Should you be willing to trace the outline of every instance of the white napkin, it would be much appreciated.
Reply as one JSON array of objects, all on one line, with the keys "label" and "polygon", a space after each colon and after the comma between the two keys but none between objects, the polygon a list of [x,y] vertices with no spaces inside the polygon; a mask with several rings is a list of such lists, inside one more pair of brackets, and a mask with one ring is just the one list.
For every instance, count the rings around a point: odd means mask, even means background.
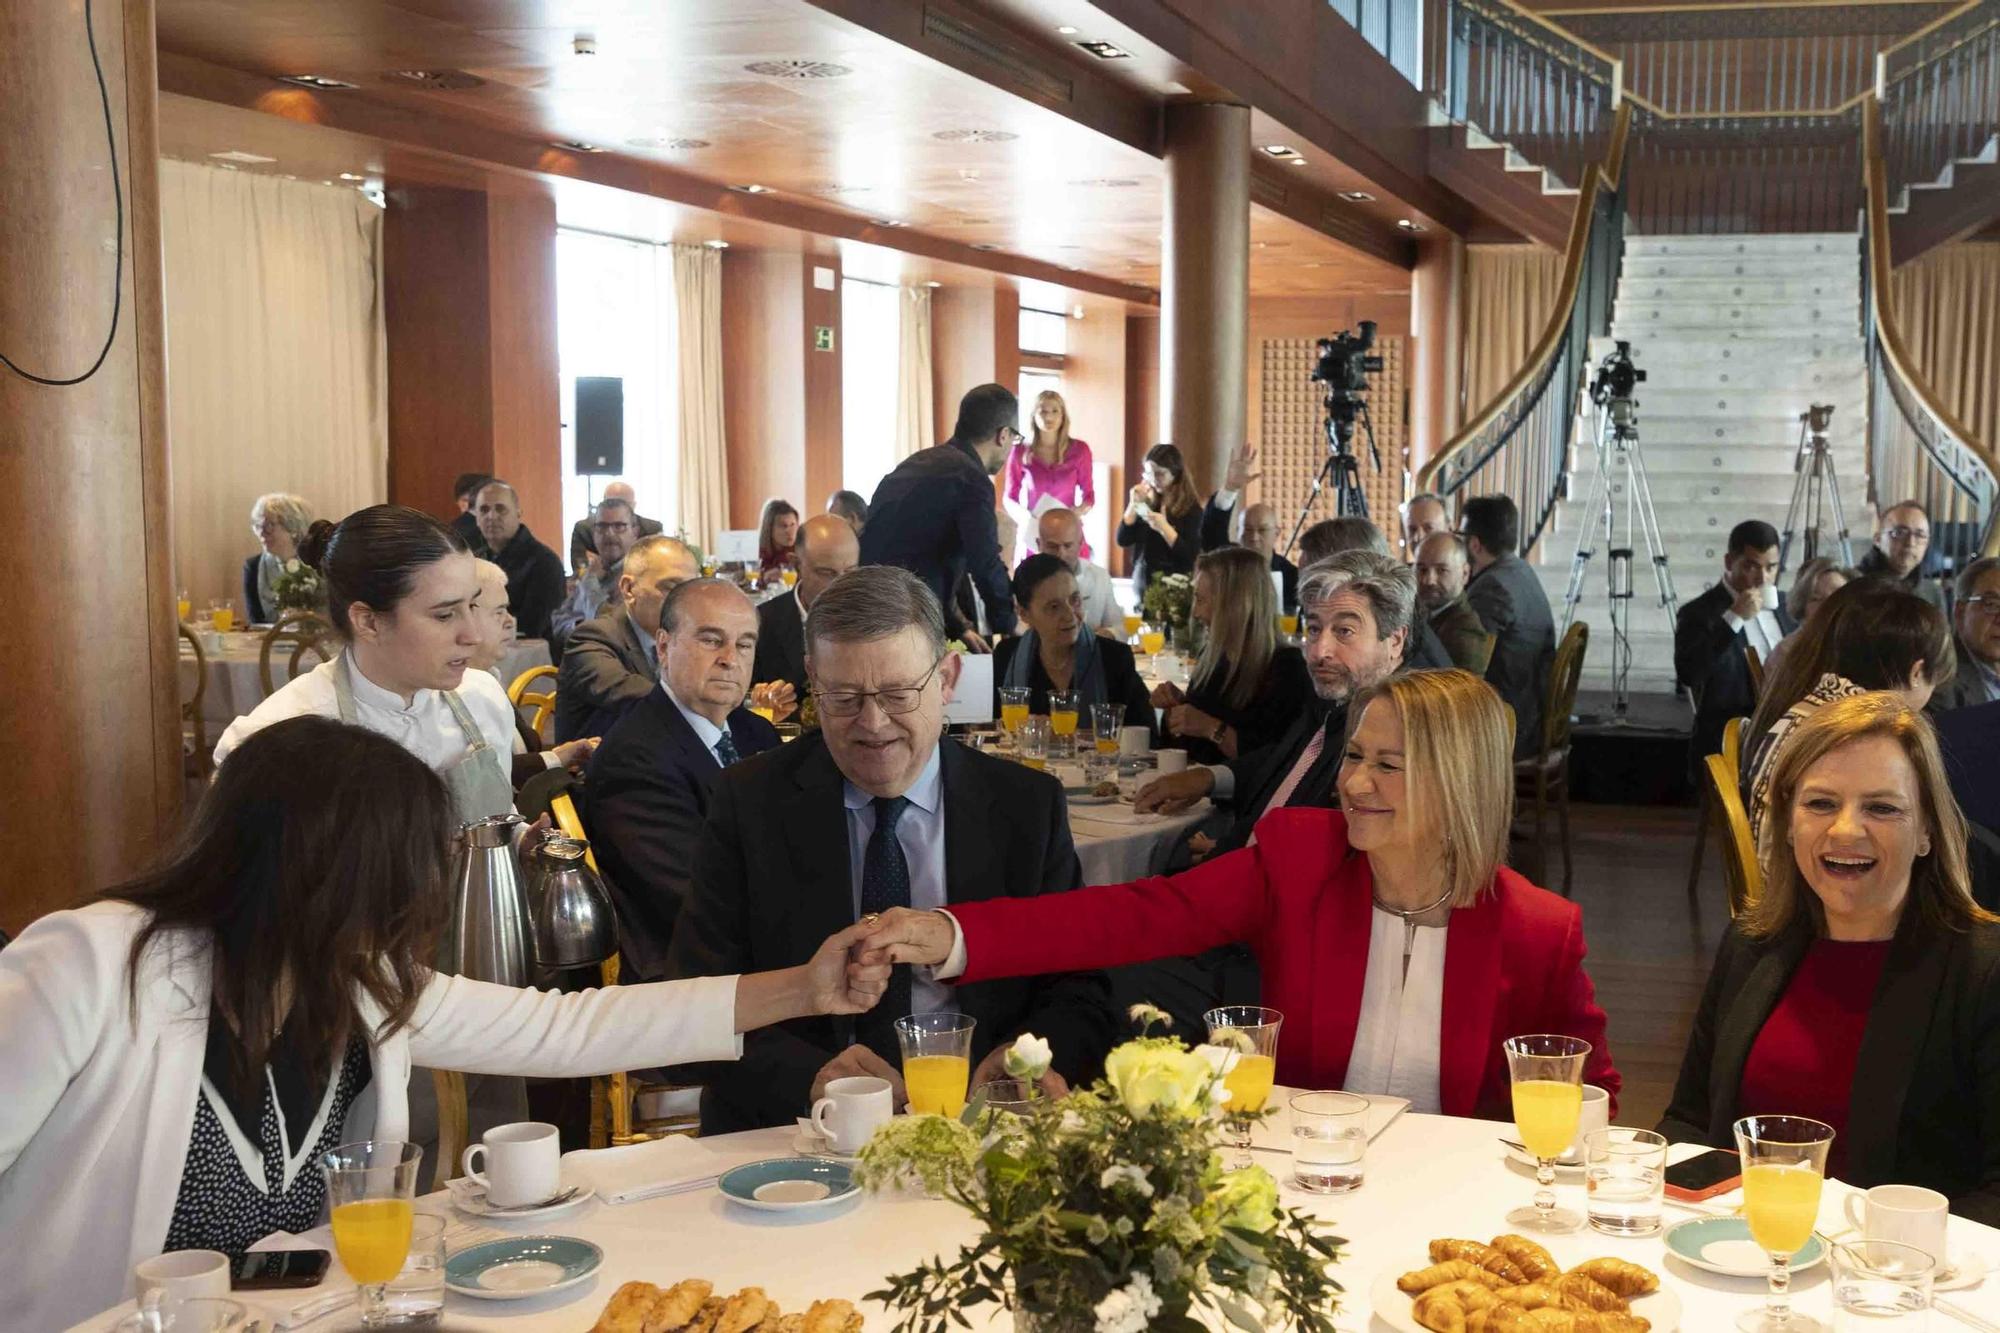
[{"label": "white napkin", "polygon": [[615,1205],[695,1191],[713,1185],[724,1171],[744,1160],[740,1151],[733,1153],[717,1148],[712,1142],[681,1135],[672,1135],[648,1142],[598,1150],[575,1150],[563,1155],[565,1180],[590,1185],[607,1204]]}]

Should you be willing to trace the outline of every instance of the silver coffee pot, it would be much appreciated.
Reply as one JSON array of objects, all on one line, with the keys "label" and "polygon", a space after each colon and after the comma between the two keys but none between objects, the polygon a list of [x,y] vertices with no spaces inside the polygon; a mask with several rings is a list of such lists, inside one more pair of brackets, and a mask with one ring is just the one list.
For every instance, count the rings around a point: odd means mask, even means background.
[{"label": "silver coffee pot", "polygon": [[535,965],[548,969],[566,969],[596,965],[613,956],[619,944],[615,909],[601,880],[586,861],[587,842],[555,833],[544,839],[536,858],[537,868],[530,885],[530,937]]},{"label": "silver coffee pot", "polygon": [[527,905],[515,848],[516,837],[526,821],[510,812],[461,825],[453,904],[453,935],[446,953],[446,970],[477,980],[517,987],[527,986],[530,979]]}]

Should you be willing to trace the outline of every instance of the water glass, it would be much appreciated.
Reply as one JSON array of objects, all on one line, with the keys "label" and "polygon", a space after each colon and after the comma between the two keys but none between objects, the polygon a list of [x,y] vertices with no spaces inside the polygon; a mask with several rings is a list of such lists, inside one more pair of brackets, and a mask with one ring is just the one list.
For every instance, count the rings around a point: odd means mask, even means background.
[{"label": "water glass", "polygon": [[1008,1078],[987,1080],[978,1087],[974,1096],[983,1097],[986,1110],[990,1112],[1004,1112],[1018,1116],[1030,1114],[1041,1100],[1043,1095],[1039,1085],[1027,1080]]},{"label": "water glass", "polygon": [[1124,710],[1123,703],[1101,703],[1092,705],[1091,710],[1094,743],[1098,755],[1115,758],[1119,754]]},{"label": "water glass", "polygon": [[1836,1333],[1875,1333],[1886,1330],[1919,1330],[1927,1328],[1938,1261],[1916,1247],[1889,1241],[1860,1240],[1831,1246],[1830,1258],[1833,1277]]},{"label": "water glass", "polygon": [[1364,1182],[1364,1163],[1368,1140],[1367,1118],[1371,1105],[1365,1097],[1341,1092],[1307,1092],[1291,1097],[1293,1166],[1292,1183],[1304,1191],[1326,1194],[1343,1194],[1359,1188]]},{"label": "water glass", "polygon": [[1662,1134],[1641,1129],[1606,1128],[1589,1131],[1584,1140],[1588,1223],[1593,1230],[1616,1236],[1649,1235],[1661,1229],[1667,1141]]},{"label": "water glass", "polygon": [[1052,730],[1050,719],[1046,716],[1034,715],[1022,719],[1017,726],[1015,734],[1019,757],[1022,763],[1031,768],[1038,770],[1046,769],[1051,750]]},{"label": "water glass", "polygon": [[413,1219],[410,1248],[401,1271],[385,1288],[383,1323],[388,1326],[410,1327],[434,1324],[441,1319],[444,1307],[447,1218],[432,1214],[416,1214]]}]

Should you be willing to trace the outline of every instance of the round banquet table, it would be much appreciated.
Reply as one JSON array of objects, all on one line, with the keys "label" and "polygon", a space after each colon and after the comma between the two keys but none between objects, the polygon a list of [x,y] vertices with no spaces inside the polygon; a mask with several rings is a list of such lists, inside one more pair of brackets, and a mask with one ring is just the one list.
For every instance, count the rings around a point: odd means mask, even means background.
[{"label": "round banquet table", "polygon": [[[233,720],[250,712],[266,697],[260,664],[264,631],[223,633],[220,652],[205,652],[207,684],[202,709],[207,737],[212,746]],[[504,688],[529,668],[550,665],[549,646],[543,639],[521,639],[509,650],[495,670]],[[191,696],[194,688],[195,656],[182,639],[179,657],[179,689],[181,699]],[[272,648],[272,675],[281,688],[286,681],[293,644],[285,643]],[[300,672],[311,670],[321,660],[309,651],[300,659]]]},{"label": "round banquet table", "polygon": [[[759,1285],[786,1311],[800,1311],[817,1298],[858,1299],[892,1275],[975,1239],[973,1220],[950,1204],[904,1195],[863,1196],[819,1211],[785,1214],[752,1212],[725,1200],[713,1188],[613,1207],[597,1200],[546,1224],[479,1222],[503,1231],[575,1235],[601,1246],[606,1260],[593,1281],[564,1293],[501,1304],[448,1295],[444,1328],[525,1333],[585,1333],[621,1282],[637,1279],[665,1286],[684,1278],[709,1278],[721,1294]],[[1426,1266],[1426,1244],[1434,1237],[1489,1238],[1505,1230],[1504,1213],[1531,1199],[1532,1171],[1508,1163],[1497,1140],[1511,1125],[1404,1113],[1370,1144],[1365,1186],[1341,1198],[1305,1194],[1289,1187],[1283,1112],[1258,1129],[1259,1159],[1282,1183],[1282,1202],[1321,1219],[1347,1242],[1334,1274],[1345,1290],[1336,1324],[1347,1333],[1387,1333],[1392,1326],[1372,1316],[1367,1294],[1380,1273]],[[1587,1230],[1547,1242],[1558,1261],[1566,1265],[1601,1256],[1621,1257],[1652,1268],[1681,1301],[1683,1333],[1718,1333],[1731,1327],[1736,1314],[1762,1301],[1762,1280],[1721,1278],[1669,1261],[1660,1236],[1616,1240]],[[795,1132],[787,1127],[704,1140],[745,1162],[794,1152]],[[1953,1249],[2000,1261],[2000,1231],[1955,1217],[1950,1222]],[[1793,1280],[1794,1301],[1800,1310],[1827,1318],[1832,1306],[1826,1264]],[[2000,1274],[1943,1298],[1987,1320],[2000,1321]],[[318,1292],[239,1293],[267,1321]],[[1821,1229],[1829,1235],[1844,1228],[1840,1209],[1848,1187],[1829,1181],[1821,1211]],[[1011,1322],[993,1306],[966,1310],[974,1328],[1007,1329]],[[1561,1205],[1582,1208],[1582,1185],[1567,1176],[1557,1186]],[[894,1324],[880,1307],[863,1305],[868,1331],[888,1333]],[[129,1304],[79,1327],[109,1330]],[[432,1195],[419,1206],[429,1211],[450,1212],[443,1195]],[[1932,1333],[1962,1327],[1934,1311]],[[321,1290],[347,1284],[337,1264]],[[1668,1207],[1667,1224],[1695,1214]],[[345,1328],[336,1317],[310,1328]]]},{"label": "round banquet table", "polygon": [[1211,807],[1205,799],[1180,815],[1138,814],[1128,802],[1113,802],[1102,806],[1069,803],[1070,826],[1086,885],[1120,884],[1164,871],[1170,855]]}]

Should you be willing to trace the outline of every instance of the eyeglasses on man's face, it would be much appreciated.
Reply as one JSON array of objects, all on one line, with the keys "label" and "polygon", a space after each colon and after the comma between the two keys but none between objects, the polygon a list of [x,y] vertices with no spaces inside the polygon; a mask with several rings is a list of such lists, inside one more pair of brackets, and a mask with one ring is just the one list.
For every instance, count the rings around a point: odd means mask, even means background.
[{"label": "eyeglasses on man's face", "polygon": [[1887,536],[1893,540],[1926,543],[1930,540],[1930,531],[1926,528],[1921,528],[1904,525],[1896,525],[1885,530]]},{"label": "eyeglasses on man's face", "polygon": [[844,718],[858,716],[869,699],[874,699],[883,712],[890,715],[905,715],[914,711],[920,706],[926,690],[945,658],[940,656],[922,678],[910,685],[889,687],[873,691],[858,691],[815,689],[817,708],[821,715]]},{"label": "eyeglasses on man's face", "polygon": [[1962,599],[1960,605],[1972,614],[1987,618],[2000,617],[2000,592],[1994,593],[1977,593]]},{"label": "eyeglasses on man's face", "polygon": [[632,526],[629,522],[620,520],[604,521],[600,520],[594,523],[594,530],[600,533],[611,534],[623,534],[629,532]]}]

